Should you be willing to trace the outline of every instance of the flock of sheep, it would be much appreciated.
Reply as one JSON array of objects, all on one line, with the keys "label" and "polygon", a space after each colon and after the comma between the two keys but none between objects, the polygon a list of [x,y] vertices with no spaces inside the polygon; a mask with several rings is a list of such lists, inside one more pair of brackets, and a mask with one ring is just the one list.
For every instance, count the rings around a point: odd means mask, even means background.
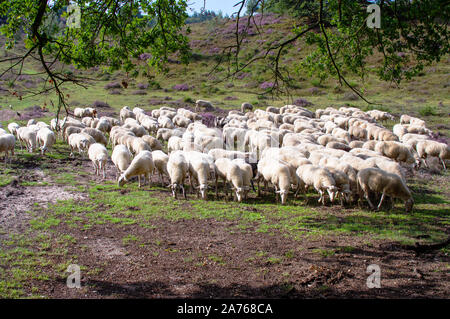
[{"label": "flock of sheep", "polygon": [[[260,182],[264,182],[265,192],[272,185],[278,201],[285,205],[289,193],[304,193],[311,187],[320,194],[319,202],[325,205],[327,196],[332,203],[338,198],[342,204],[365,198],[372,209],[379,209],[386,197],[403,199],[407,212],[413,208],[412,194],[407,186],[403,170],[408,167],[416,169],[426,162],[427,157],[438,157],[445,169],[445,160],[450,159],[450,146],[432,140],[423,120],[402,114],[399,124],[394,125],[392,132],[381,124],[384,120],[395,120],[389,113],[376,110],[364,112],[357,108],[349,107],[319,109],[314,112],[296,105],[287,105],[281,108],[269,107],[265,110],[258,109],[254,111],[251,104],[245,102],[239,110],[231,110],[227,116],[216,121],[217,127],[208,127],[202,123],[202,115],[185,109],[165,107],[151,111],[151,115],[137,107],[132,110],[126,106],[121,109],[119,119],[111,117],[98,117],[94,108],[75,108],[73,117],[67,117],[62,120],[52,119],[50,124],[30,120],[27,126],[21,127],[15,123],[9,123],[8,128],[11,134],[0,128],[0,152],[5,152],[5,164],[10,152],[13,156],[16,139],[32,153],[38,147],[44,155],[56,141],[58,135],[70,145],[72,157],[75,152],[88,155],[94,166],[96,174],[105,176],[109,157],[116,167],[118,185],[122,186],[134,176],[138,177],[140,188],[156,171],[162,184],[166,176],[175,199],[180,190],[186,199],[185,185],[188,178],[191,191],[196,190],[197,196],[206,199],[208,186],[213,183],[217,197],[219,189],[217,181],[222,180],[228,198],[228,187],[237,201],[246,200],[250,191],[255,191],[254,182],[258,183],[258,196],[261,192]],[[214,109],[210,102],[199,100],[196,108]],[[377,206],[372,203],[374,196],[382,196]],[[106,147],[109,143],[113,149],[111,158]],[[167,141],[167,154],[163,150],[163,141]]]}]

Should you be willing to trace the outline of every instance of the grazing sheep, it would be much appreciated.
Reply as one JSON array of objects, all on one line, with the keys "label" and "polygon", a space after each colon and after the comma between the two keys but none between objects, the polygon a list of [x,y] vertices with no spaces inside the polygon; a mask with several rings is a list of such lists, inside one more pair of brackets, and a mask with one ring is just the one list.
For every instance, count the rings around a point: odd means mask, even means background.
[{"label": "grazing sheep", "polygon": [[297,170],[296,173],[298,177],[305,185],[305,192],[309,186],[313,186],[316,191],[321,195],[318,201],[325,205],[325,191],[328,192],[331,202],[333,202],[335,194],[338,192],[338,188],[336,187],[336,183],[331,173],[325,168],[319,166],[311,165],[312,164],[300,166]]},{"label": "grazing sheep", "polygon": [[[425,159],[430,156],[431,157],[438,157],[442,164],[444,169],[446,170],[445,160],[450,159],[450,146],[446,144],[430,140],[425,140],[427,141],[422,141],[418,142],[416,147],[419,157]],[[425,166],[428,167],[425,160],[424,162]]]},{"label": "grazing sheep", "polygon": [[186,178],[189,173],[189,164],[185,156],[184,157],[184,152],[180,151],[176,151],[171,153],[167,164],[167,169],[170,179],[170,183],[169,187],[171,188],[173,197],[176,199],[177,197],[177,188],[181,189],[184,197],[186,200],[186,193],[184,187],[184,183]]},{"label": "grazing sheep", "polygon": [[[207,200],[208,177],[210,176],[211,166],[209,161],[198,152],[194,151],[186,152],[185,153],[186,158],[189,164],[189,176],[190,180],[191,190],[195,189],[193,185],[194,180],[198,182],[197,193],[197,197],[201,196],[202,200]],[[212,167],[215,176],[215,166]]]},{"label": "grazing sheep", "polygon": [[182,137],[184,132],[178,129],[175,129],[159,128],[157,132],[157,134],[156,138],[159,140],[161,140],[168,141],[171,136],[177,136]]},{"label": "grazing sheep", "polygon": [[243,102],[245,103],[242,103],[241,107],[241,111],[242,113],[246,113],[247,109],[248,110],[252,111],[253,109],[253,105],[247,102]]},{"label": "grazing sheep", "polygon": [[13,134],[1,134],[0,137],[0,153],[4,152],[5,154],[5,165],[6,165],[8,157],[8,152],[11,152],[11,156],[15,155],[14,154],[15,138]]},{"label": "grazing sheep", "polygon": [[243,173],[241,170],[239,165],[231,160],[226,158],[220,158],[215,161],[216,174],[215,175],[215,185],[216,197],[218,197],[218,179],[221,178],[224,183],[225,192],[228,198],[228,184],[231,184],[231,188],[235,190],[236,201],[241,202],[244,195]]},{"label": "grazing sheep", "polygon": [[81,130],[81,133],[84,133],[89,135],[93,137],[96,142],[97,143],[104,144],[102,145],[107,146],[108,141],[104,134],[99,130],[94,128],[88,127],[90,128],[85,128]]},{"label": "grazing sheep", "polygon": [[182,150],[183,150],[183,144],[184,146],[183,139],[177,136],[171,136],[168,141],[168,152],[169,154],[173,152],[173,151]]},{"label": "grazing sheep", "polygon": [[79,133],[75,133],[70,135],[68,139],[68,143],[71,148],[71,151],[70,156],[74,156],[73,151],[76,150],[83,156],[83,154],[87,152],[90,146],[90,145],[95,143],[95,141],[90,135]]},{"label": "grazing sheep", "polygon": [[106,147],[102,144],[98,143],[94,143],[89,146],[88,154],[89,158],[92,162],[95,170],[95,175],[100,175],[100,169],[102,172],[103,180],[105,179],[106,175],[106,166],[108,159],[108,153]]},{"label": "grazing sheep", "polygon": [[153,151],[158,150],[162,150],[162,145],[160,141],[154,137],[149,135],[145,135],[140,138],[147,143]]},{"label": "grazing sheep", "polygon": [[363,148],[363,145],[366,143],[362,141],[353,141],[349,143],[349,145],[351,149],[356,148]]},{"label": "grazing sheep", "polygon": [[289,164],[285,162],[280,160],[276,160],[268,158],[264,158],[259,161],[257,166],[258,170],[257,178],[258,184],[258,197],[260,194],[259,180],[262,179],[264,180],[266,187],[269,182],[274,185],[277,201],[279,195],[281,202],[282,206],[286,203],[289,190],[292,184],[298,185],[298,180],[296,176],[293,180],[292,168]]},{"label": "grazing sheep", "polygon": [[404,145],[401,143],[393,141],[388,141],[384,142],[378,142],[375,146],[375,151],[381,153],[382,155],[392,159],[398,162],[404,162],[408,164],[417,164],[415,159],[408,146]]},{"label": "grazing sheep", "polygon": [[251,186],[255,192],[255,189],[253,183],[253,177],[254,177],[252,165],[246,162],[245,159],[239,158],[235,159],[233,159],[232,162],[237,164],[241,170],[243,183],[243,191],[244,189],[243,196],[245,201],[248,197],[248,193]]},{"label": "grazing sheep", "polygon": [[36,131],[35,131],[29,127],[21,127],[17,129],[17,136],[22,148],[22,143],[24,143],[26,147],[31,153],[35,151],[37,141],[36,140],[36,135],[37,135]]},{"label": "grazing sheep", "polygon": [[164,175],[165,175],[169,176],[167,168],[167,164],[169,160],[169,156],[162,151],[161,150],[157,150],[152,152],[153,161],[156,169],[158,172],[158,176],[159,174],[161,184],[164,184]]},{"label": "grazing sheep", "polygon": [[150,185],[150,176],[155,168],[151,151],[144,150],[137,154],[133,160],[130,165],[126,170],[119,178],[118,182],[118,186],[121,187],[127,182],[128,182],[131,177],[138,176],[138,187],[141,187],[141,175],[144,175],[144,184],[147,177]]},{"label": "grazing sheep", "polygon": [[372,203],[369,197],[369,192],[381,193],[382,195],[379,203],[376,210],[380,209],[386,195],[393,198],[399,198],[405,201],[405,206],[406,212],[411,212],[414,202],[410,191],[400,176],[386,172],[378,168],[367,168],[360,171],[357,176],[358,184],[358,193],[366,198],[372,210],[376,208]]},{"label": "grazing sheep", "polygon": [[116,179],[117,181],[119,179],[119,175],[123,173],[128,168],[132,161],[132,155],[131,153],[125,145],[117,145],[114,149],[112,153],[111,158],[112,161],[117,170],[117,174]]},{"label": "grazing sheep", "polygon": [[46,151],[50,149],[56,141],[56,136],[53,131],[47,128],[43,128],[38,131],[38,132],[36,136],[37,146],[41,146],[41,154],[44,155]]},{"label": "grazing sheep", "polygon": [[345,151],[347,152],[351,150],[351,147],[348,145],[347,144],[333,141],[326,144],[326,148],[336,149]]},{"label": "grazing sheep", "polygon": [[336,199],[338,196],[340,200],[340,204],[343,205],[345,200],[346,204],[347,203],[349,202],[351,193],[352,193],[350,187],[350,180],[348,176],[342,171],[336,168],[331,166],[326,167],[331,174],[334,180],[335,180],[336,186],[338,190],[336,194],[335,195]]},{"label": "grazing sheep", "polygon": [[360,140],[364,141],[367,140],[367,130],[358,126],[350,126],[348,130],[349,133],[351,137],[355,138],[356,140]]},{"label": "grazing sheep", "polygon": [[112,127],[111,122],[104,118],[100,118],[95,128],[100,131],[104,133],[108,133],[111,131]]},{"label": "grazing sheep", "polygon": [[131,118],[135,119],[136,117],[136,115],[132,112],[128,106],[124,106],[120,111],[119,116],[121,124],[122,123],[124,123],[127,118]]}]

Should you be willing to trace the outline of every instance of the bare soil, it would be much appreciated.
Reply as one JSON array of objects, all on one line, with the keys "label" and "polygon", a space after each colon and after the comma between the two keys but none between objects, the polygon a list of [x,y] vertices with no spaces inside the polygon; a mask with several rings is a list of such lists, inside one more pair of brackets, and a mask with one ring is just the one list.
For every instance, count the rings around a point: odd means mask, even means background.
[{"label": "bare soil", "polygon": [[[88,230],[68,227],[64,222],[53,228],[58,234],[69,234],[76,239],[76,243],[70,246],[67,256],[50,256],[52,263],[64,263],[69,256],[76,256],[80,264],[86,268],[81,277],[81,289],[68,289],[65,280],[57,276],[49,281],[34,281],[28,284],[39,288],[39,294],[52,298],[295,298],[447,298],[450,290],[449,271],[449,256],[439,251],[420,254],[399,248],[397,244],[388,241],[376,240],[367,236],[328,236],[323,238],[309,237],[299,240],[291,239],[276,231],[272,234],[256,232],[256,228],[237,229],[238,221],[233,220],[197,219],[183,219],[174,221],[159,218],[151,220],[153,228],[144,228],[138,225],[115,225],[111,224],[95,225]],[[87,193],[66,191],[65,186],[52,185],[52,178],[29,162],[28,169],[21,170],[16,179],[6,187],[0,188],[0,228],[10,233],[20,232],[28,227],[29,216],[26,212],[36,204],[44,206],[56,200],[74,198],[80,201],[88,201]],[[90,172],[90,176],[80,175],[79,185],[101,179],[92,175],[93,170],[89,161],[78,159],[73,161],[49,160],[52,168]],[[381,288],[368,288],[366,284],[369,274],[365,271],[370,264],[378,264],[381,269]],[[37,180],[48,181],[51,185],[23,187],[18,184],[22,180]],[[336,254],[325,256],[317,253],[317,249],[336,249]],[[124,243],[122,238],[134,235],[140,241]],[[107,178],[114,181],[115,171],[110,165]],[[169,196],[168,192],[154,191],[151,196]],[[340,210],[338,206],[325,209]]]}]

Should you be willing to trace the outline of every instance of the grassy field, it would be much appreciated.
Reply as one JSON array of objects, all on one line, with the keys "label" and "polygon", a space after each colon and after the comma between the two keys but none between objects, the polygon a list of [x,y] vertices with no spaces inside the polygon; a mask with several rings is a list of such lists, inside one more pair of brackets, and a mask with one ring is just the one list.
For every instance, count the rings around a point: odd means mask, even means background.
[{"label": "grassy field", "polygon": [[[412,213],[407,214],[399,201],[391,211],[371,212],[365,207],[318,206],[318,194],[311,192],[298,198],[289,197],[287,206],[276,205],[273,194],[258,198],[253,192],[245,203],[228,202],[222,194],[216,199],[211,189],[207,201],[198,200],[195,194],[188,194],[188,200],[174,200],[167,187],[154,178],[151,184],[139,189],[135,181],[118,188],[114,168],[109,162],[106,182],[94,176],[91,162],[80,157],[70,158],[68,145],[59,140],[54,149],[44,157],[17,149],[11,165],[0,164],[0,209],[2,216],[0,227],[0,298],[158,298],[189,297],[268,298],[337,297],[355,298],[448,297],[449,246],[422,254],[406,249],[406,245],[439,243],[447,239],[450,227],[450,172],[431,173],[424,169],[407,175],[408,184],[414,195],[415,205]],[[97,70],[73,71],[92,78],[87,89],[69,86],[65,90],[71,107],[92,105],[96,101],[106,102],[110,107],[100,108],[100,112],[116,114],[123,105],[138,106],[148,110],[164,105],[189,106],[198,98],[208,99],[221,109],[235,109],[247,101],[262,109],[269,105],[280,106],[293,101],[288,97],[272,99],[258,87],[268,73],[261,64],[252,65],[246,78],[218,82],[225,74],[225,67],[208,77],[216,58],[210,52],[227,44],[231,39],[225,36],[213,36],[220,26],[204,23],[192,25],[192,38],[196,61],[186,66],[173,63],[168,74],[151,73],[151,79],[140,74],[134,79],[121,72],[111,74]],[[421,76],[405,82],[398,88],[377,80],[371,73],[360,87],[364,89],[367,98],[377,104],[377,108],[399,115],[406,113],[424,118],[431,129],[450,137],[449,103],[450,67],[447,58],[426,68]],[[330,79],[322,83],[297,70],[298,88],[292,91],[292,99],[303,98],[312,103],[310,110],[328,106],[352,105],[366,110],[371,108],[361,100],[345,100],[346,89],[337,89],[337,81]],[[0,123],[4,126],[13,121],[24,125],[31,106],[45,106],[53,113],[50,103],[53,94],[18,99],[0,91]],[[368,289],[366,267],[377,263],[382,269],[382,289]],[[81,267],[81,289],[70,289],[66,287],[67,269],[72,263]],[[285,58],[295,72],[295,61],[307,56],[309,48],[301,41],[291,48]],[[11,79],[0,81],[1,87],[22,92],[29,85],[43,85],[38,81],[26,77],[12,85]],[[271,40],[286,36],[292,21],[282,20],[272,27]],[[112,94],[105,86],[124,80],[129,82],[128,88],[116,89],[119,94]],[[259,37],[255,36],[248,44],[248,53],[257,49]],[[38,66],[31,64],[24,69],[29,74],[40,70]],[[188,91],[174,90],[174,85],[191,85]],[[53,114],[44,113],[42,119],[48,122]],[[138,84],[149,84],[148,88],[140,89]],[[0,64],[0,71],[8,66]],[[358,79],[349,79],[357,85]]]}]

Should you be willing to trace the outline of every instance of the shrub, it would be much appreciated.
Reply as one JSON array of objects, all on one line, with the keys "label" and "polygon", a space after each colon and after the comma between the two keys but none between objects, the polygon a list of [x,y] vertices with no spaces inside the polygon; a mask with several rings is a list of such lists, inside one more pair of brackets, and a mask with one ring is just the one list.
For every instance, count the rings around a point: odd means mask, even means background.
[{"label": "shrub", "polygon": [[121,95],[122,91],[119,89],[113,89],[109,91],[109,94],[114,95]]},{"label": "shrub", "polygon": [[99,101],[94,101],[93,103],[93,107],[96,108],[110,108],[109,104],[105,102]]},{"label": "shrub", "polygon": [[190,97],[186,97],[182,100],[186,103],[195,103],[195,101]]},{"label": "shrub", "polygon": [[421,116],[429,116],[433,115],[434,116],[438,115],[437,109],[435,107],[429,106],[425,106],[421,108],[420,107],[419,111],[418,111]]},{"label": "shrub", "polygon": [[138,83],[137,86],[138,89],[143,90],[147,89],[149,86],[149,84],[147,83]]},{"label": "shrub", "polygon": [[301,107],[305,107],[313,105],[312,103],[303,98],[297,98],[297,99],[293,101],[293,104]]},{"label": "shrub", "polygon": [[259,87],[264,90],[266,90],[270,89],[274,87],[274,83],[273,82],[269,82],[268,81],[261,83]]},{"label": "shrub", "polygon": [[174,85],[172,88],[177,91],[188,91],[190,89],[189,85],[185,84],[176,84],[178,85]]},{"label": "shrub", "polygon": [[215,126],[215,122],[216,116],[210,113],[203,113],[199,114],[202,116],[202,124],[206,125],[208,127],[213,127]]},{"label": "shrub", "polygon": [[121,83],[117,82],[112,82],[107,84],[106,84],[104,88],[107,89],[118,89],[122,88],[122,87]]}]

